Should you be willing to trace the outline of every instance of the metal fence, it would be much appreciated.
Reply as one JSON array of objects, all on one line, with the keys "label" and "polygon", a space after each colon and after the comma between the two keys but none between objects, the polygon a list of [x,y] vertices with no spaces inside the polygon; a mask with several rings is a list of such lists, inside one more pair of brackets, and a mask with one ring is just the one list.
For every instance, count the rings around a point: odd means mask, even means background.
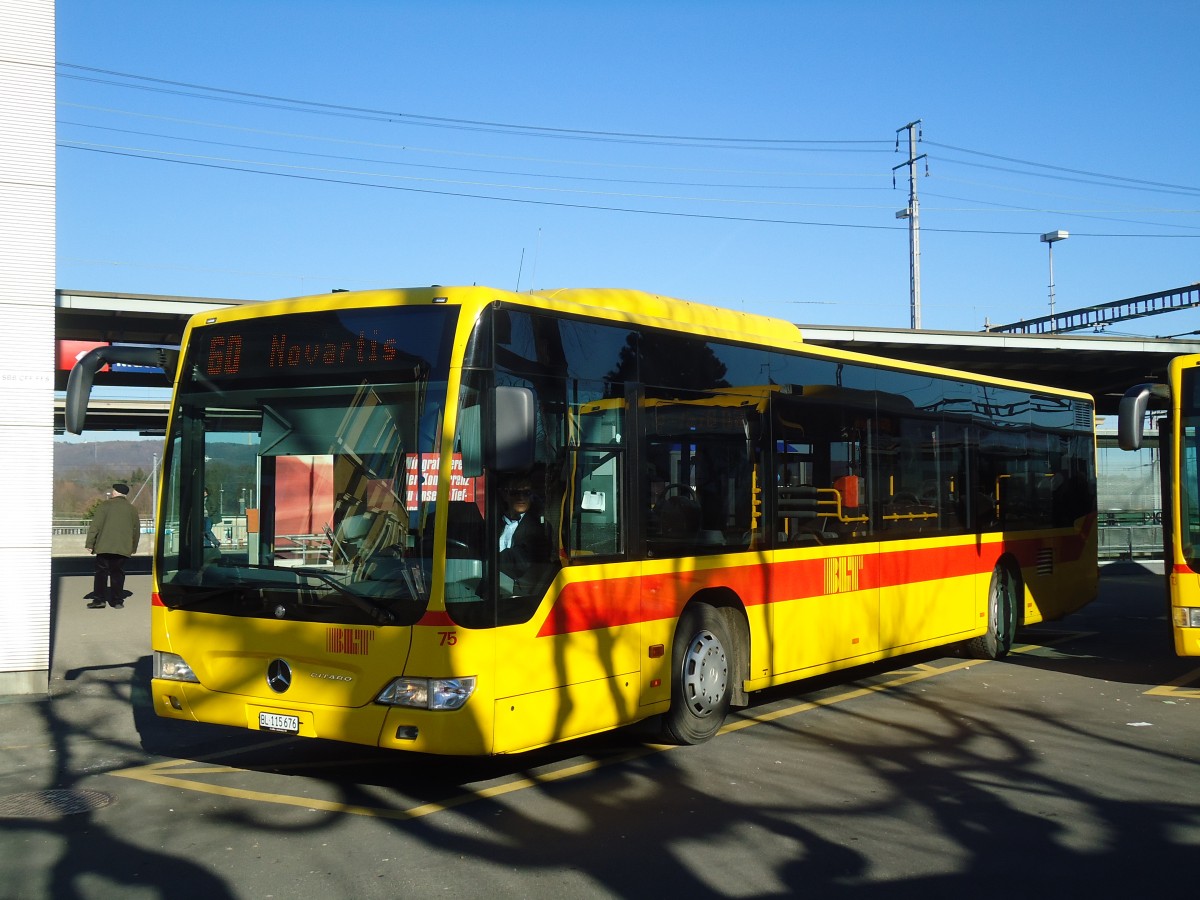
[{"label": "metal fence", "polygon": [[[90,524],[90,519],[55,517],[52,520],[52,536],[86,535]],[[154,527],[154,520],[142,518],[141,529],[143,534],[153,533]]]},{"label": "metal fence", "polygon": [[68,518],[54,517],[52,521],[52,534],[56,536],[67,535],[75,535],[86,534],[89,524],[87,520],[78,518]]},{"label": "metal fence", "polygon": [[[89,524],[88,520],[77,518],[53,517],[52,522],[52,556],[81,556],[87,554],[85,543]],[[146,537],[154,533],[154,520],[142,518],[141,529],[143,535],[137,556],[147,556],[154,542]]]},{"label": "metal fence", "polygon": [[1163,531],[1161,525],[1102,525],[1098,530],[1098,551],[1101,558],[1161,557],[1163,553]]}]

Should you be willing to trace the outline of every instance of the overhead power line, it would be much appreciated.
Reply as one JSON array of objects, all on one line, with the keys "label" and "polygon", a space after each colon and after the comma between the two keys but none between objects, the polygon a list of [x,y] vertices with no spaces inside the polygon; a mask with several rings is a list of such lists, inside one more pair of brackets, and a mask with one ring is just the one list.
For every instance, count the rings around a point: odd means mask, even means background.
[{"label": "overhead power line", "polygon": [[[581,129],[430,115],[296,98],[225,87],[175,80],[59,61],[60,77],[121,87],[185,95],[207,100],[245,103],[283,109],[444,128],[490,131],[518,135],[595,141],[687,146],[699,149],[781,150],[791,152],[886,152],[888,141],[872,139],[824,139],[765,137],[758,138]],[[957,160],[944,161],[1025,175],[1115,187],[1126,186],[1146,190],[1200,194],[1199,187],[1108,174],[1028,160],[923,139],[924,145],[1063,174],[1053,175],[994,167]],[[126,80],[112,81],[91,76],[104,76]],[[93,74],[74,75],[61,70]],[[1088,181],[1079,176],[1103,181]]]},{"label": "overhead power line", "polygon": [[[146,148],[63,140],[58,146],[136,154],[140,156],[168,161],[199,161],[246,167],[246,171],[268,171],[276,169],[319,173],[325,175],[363,177],[397,181],[420,182],[513,190],[611,196],[635,199],[771,206],[828,207],[847,209],[879,209],[883,206],[809,203],[782,199],[755,199],[703,196],[685,196],[666,194],[644,194],[542,185],[513,184],[459,180],[412,175],[326,168],[289,163],[184,153]],[[542,176],[571,181],[571,176]],[[770,186],[774,190],[781,190],[781,186]],[[385,161],[373,160],[377,164]]]},{"label": "overhead power line", "polygon": [[1071,174],[1104,179],[1110,181],[1123,182],[1135,185],[1170,189],[1200,194],[1200,187],[1185,186],[1093,172],[1055,165],[1013,158],[987,152],[957,147],[932,141],[924,141],[927,145],[960,152],[1038,168],[1042,168]]},{"label": "overhead power line", "polygon": [[[1001,166],[996,166],[980,163],[975,163],[939,157],[940,161],[948,164],[973,167],[1031,177],[1098,186],[1115,189],[1157,193],[1176,194],[1187,196],[1200,196],[1200,189],[1188,188],[1154,187],[1117,183],[1113,181],[1098,181],[1090,178],[1074,177],[1058,174],[1025,171]],[[1099,176],[1111,179],[1116,176]]]},{"label": "overhead power line", "polygon": [[622,170],[689,172],[704,174],[739,175],[765,177],[888,178],[883,172],[848,172],[752,170],[707,166],[669,166],[639,162],[608,160],[569,159],[427,147],[418,145],[356,139],[340,135],[317,135],[202,120],[68,102],[60,98],[57,106],[182,125],[282,138],[416,153],[534,163],[550,165],[565,165]]},{"label": "overhead power line", "polygon": [[[888,140],[751,137],[575,128],[424,114],[307,99],[61,62],[57,64],[59,78],[209,101],[242,104],[290,112],[351,117],[379,122],[494,133],[515,136],[700,149],[841,153],[887,152]],[[699,179],[608,178],[549,171],[513,171],[415,163],[405,160],[371,159],[285,148],[250,146],[193,137],[127,131],[156,139],[253,150],[258,153],[289,154],[310,158],[341,159],[382,167],[407,166],[433,171],[481,173],[530,180],[529,184],[487,184],[430,178],[411,180],[515,191],[550,190],[531,182],[621,183],[670,187],[710,188],[725,191],[874,190],[868,185],[827,186],[755,183],[738,184]],[[59,106],[77,106],[97,113],[136,116],[189,126],[247,131],[287,141],[310,140],[369,146],[394,152],[439,154],[522,161],[529,166],[591,166],[658,171],[721,172],[730,179],[758,176],[761,183],[773,178],[879,178],[885,173],[850,173],[747,172],[728,169],[634,165],[624,162],[537,159],[531,155],[502,155],[348,139],[343,136],[316,136],[75,104],[60,99]],[[938,156],[939,162],[1009,172],[1017,175],[1129,190],[1200,196],[1200,188],[1044,163],[922,139],[923,146],[947,151],[949,157]],[[297,177],[295,172],[266,171],[285,163],[193,155],[193,163],[234,171]],[[1102,215],[1106,210],[1047,210],[1044,205],[1033,208],[1003,205],[1008,211],[1032,213],[1050,212],[1156,228],[1196,230],[1196,226],[1143,221]],[[128,157],[185,163],[169,151],[69,142],[61,145],[72,149],[119,153]],[[343,183],[397,189],[395,185],[370,184],[356,179],[395,179],[397,174],[309,169],[326,181],[338,183],[338,174],[352,177]],[[764,199],[663,196],[603,192],[606,196],[679,202],[765,203]],[[966,234],[1027,235],[1041,232],[994,229],[925,228],[929,232]],[[1106,237],[1194,237],[1189,234],[1095,234]],[[1145,215],[1195,215],[1195,210],[1139,210]],[[87,122],[62,123],[74,127],[126,131]],[[953,158],[964,154],[989,159],[1009,166]],[[995,208],[998,203],[968,198],[948,198]],[[844,209],[875,209],[863,204],[821,204]],[[986,211],[933,207],[933,211],[963,213]],[[652,214],[689,214],[627,209]],[[887,228],[847,224],[836,227]],[[806,205],[795,201],[775,201],[781,204]],[[480,197],[517,202],[538,201]],[[591,209],[583,202],[572,206]]]},{"label": "overhead power line", "polygon": [[207,99],[293,109],[332,115],[399,121],[411,124],[472,130],[484,130],[578,139],[643,143],[680,142],[690,145],[705,144],[729,148],[776,149],[795,151],[837,148],[843,152],[858,145],[877,145],[877,152],[884,152],[886,141],[863,139],[837,140],[825,139],[757,138],[664,134],[577,129],[436,116],[315,101],[178,81],[60,62],[56,67],[126,79],[146,84],[127,84],[84,76],[60,73],[61,77],[131,88],[138,88]]},{"label": "overhead power line", "polygon": [[[61,141],[56,145],[63,149],[84,151],[125,158],[156,161],[203,168],[324,183],[501,202],[669,217],[797,226],[823,227],[880,231],[900,231],[895,225],[880,225],[779,219],[596,205],[441,190],[403,185],[387,184],[288,172],[279,172],[220,162],[167,157],[144,152],[95,147]],[[1028,237],[1037,232],[1007,230],[934,228],[923,226],[925,232],[960,234],[984,234]],[[1200,238],[1200,235],[1109,234],[1074,232],[1077,236],[1110,237]]]},{"label": "overhead power line", "polygon": [[[672,181],[605,177],[474,168],[419,163],[287,149],[258,145],[252,145],[97,125],[60,119],[56,124],[158,139],[234,149],[285,154],[304,157],[443,171],[522,177],[538,179],[556,179],[586,182],[651,185],[660,186],[727,188],[733,189],[785,191],[848,190],[868,191],[877,189],[869,186],[831,188],[823,185],[790,185],[777,182],[756,184],[732,182],[722,183],[691,181]],[[887,177],[880,174],[863,174],[849,177]]]}]

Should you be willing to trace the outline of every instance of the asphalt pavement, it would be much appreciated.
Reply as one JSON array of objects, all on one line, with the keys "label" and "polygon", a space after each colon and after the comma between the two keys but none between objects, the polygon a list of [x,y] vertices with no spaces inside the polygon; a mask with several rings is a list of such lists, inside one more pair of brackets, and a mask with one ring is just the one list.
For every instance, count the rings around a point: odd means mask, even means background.
[{"label": "asphalt pavement", "polygon": [[764,692],[732,731],[703,746],[662,753],[627,734],[604,735],[517,757],[483,761],[430,758],[302,739],[267,740],[253,732],[158,719],[150,707],[149,574],[132,574],[124,609],[89,610],[90,559],[56,559],[53,587],[52,671],[48,696],[0,698],[0,899],[5,900],[225,897],[654,897],[671,896],[927,898],[966,893],[980,898],[1075,889],[1105,896],[1105,886],[1152,890],[1173,882],[1172,861],[1200,857],[1200,790],[1197,779],[1200,691],[1187,686],[1199,664],[1173,658],[1166,645],[1161,575],[1136,562],[1105,567],[1100,601],[1065,622],[1030,630],[1012,663],[976,663],[942,651]]}]

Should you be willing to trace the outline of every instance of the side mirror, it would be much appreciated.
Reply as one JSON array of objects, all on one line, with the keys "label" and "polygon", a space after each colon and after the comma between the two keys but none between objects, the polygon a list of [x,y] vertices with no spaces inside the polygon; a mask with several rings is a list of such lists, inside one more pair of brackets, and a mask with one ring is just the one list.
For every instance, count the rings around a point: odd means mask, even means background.
[{"label": "side mirror", "polygon": [[513,386],[496,386],[494,394],[495,437],[493,467],[499,472],[523,472],[531,468],[534,462],[536,434],[536,418],[533,392],[528,388]]},{"label": "side mirror", "polygon": [[82,357],[72,369],[68,377],[64,414],[65,431],[80,435],[84,426],[88,403],[95,375],[104,365],[112,363],[162,368],[169,384],[173,382],[178,364],[179,350],[151,347],[106,346],[95,348]]},{"label": "side mirror", "polygon": [[1120,401],[1118,419],[1118,445],[1122,450],[1135,451],[1142,447],[1145,415],[1151,399],[1169,400],[1169,389],[1166,385],[1145,383],[1129,388]]}]

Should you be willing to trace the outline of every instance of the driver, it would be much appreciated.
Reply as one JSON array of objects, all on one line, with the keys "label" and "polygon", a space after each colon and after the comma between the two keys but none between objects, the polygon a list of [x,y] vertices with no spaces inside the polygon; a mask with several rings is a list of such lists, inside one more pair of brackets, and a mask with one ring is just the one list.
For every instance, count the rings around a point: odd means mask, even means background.
[{"label": "driver", "polygon": [[515,581],[525,575],[534,564],[549,562],[551,558],[551,547],[540,505],[533,494],[530,478],[523,476],[518,476],[511,479],[500,491],[506,506],[500,523],[499,550],[499,567],[501,572]]}]

